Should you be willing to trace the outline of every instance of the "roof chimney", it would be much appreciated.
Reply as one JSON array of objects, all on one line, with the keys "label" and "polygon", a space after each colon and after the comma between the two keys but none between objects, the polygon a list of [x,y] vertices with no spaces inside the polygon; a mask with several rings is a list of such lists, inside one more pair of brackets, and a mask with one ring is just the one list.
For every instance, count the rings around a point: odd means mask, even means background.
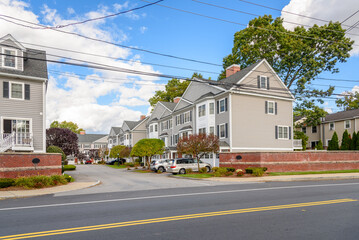
[{"label": "roof chimney", "polygon": [[142,120],[146,118],[146,115],[141,115],[140,118],[140,120]]},{"label": "roof chimney", "polygon": [[85,135],[86,134],[85,129],[84,131],[80,131],[80,135]]},{"label": "roof chimney", "polygon": [[236,64],[234,64],[226,68],[226,77],[228,77],[234,74],[235,74],[235,73],[240,71],[240,65]]},{"label": "roof chimney", "polygon": [[175,97],[173,100],[174,103],[178,103],[180,101],[181,97]]}]

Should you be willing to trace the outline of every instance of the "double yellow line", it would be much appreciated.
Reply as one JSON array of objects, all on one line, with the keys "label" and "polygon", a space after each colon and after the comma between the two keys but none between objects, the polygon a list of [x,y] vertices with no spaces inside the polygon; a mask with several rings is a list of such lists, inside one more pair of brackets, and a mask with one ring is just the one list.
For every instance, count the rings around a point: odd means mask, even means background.
[{"label": "double yellow line", "polygon": [[182,215],[169,217],[148,219],[115,223],[73,228],[62,229],[56,230],[37,232],[22,234],[4,236],[0,237],[2,239],[10,240],[31,238],[57,235],[73,233],[90,231],[106,229],[124,227],[130,226],[164,222],[191,219],[208,217],[217,216],[229,215],[234,214],[254,212],[267,211],[285,209],[315,206],[332,204],[341,203],[354,202],[359,200],[353,199],[336,199],[338,200],[333,200],[312,202],[292,204],[272,206],[253,208],[239,209],[233,210],[212,212],[195,214]]}]

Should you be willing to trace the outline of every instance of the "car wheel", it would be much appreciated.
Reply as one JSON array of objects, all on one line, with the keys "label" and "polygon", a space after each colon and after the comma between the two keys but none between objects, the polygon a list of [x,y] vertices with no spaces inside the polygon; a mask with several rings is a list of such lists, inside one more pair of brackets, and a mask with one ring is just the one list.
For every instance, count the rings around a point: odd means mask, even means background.
[{"label": "car wheel", "polygon": [[210,172],[211,170],[212,169],[208,166],[206,166],[207,172]]},{"label": "car wheel", "polygon": [[166,171],[164,167],[160,166],[158,169],[159,171],[164,172]]},{"label": "car wheel", "polygon": [[185,174],[186,172],[187,171],[183,168],[179,170],[179,174]]}]

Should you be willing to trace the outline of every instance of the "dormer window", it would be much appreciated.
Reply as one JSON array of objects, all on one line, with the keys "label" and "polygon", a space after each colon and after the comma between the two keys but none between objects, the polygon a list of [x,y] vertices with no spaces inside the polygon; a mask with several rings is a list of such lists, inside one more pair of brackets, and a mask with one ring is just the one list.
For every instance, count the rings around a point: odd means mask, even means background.
[{"label": "dormer window", "polygon": [[267,77],[263,76],[261,76],[260,79],[260,88],[267,88]]},{"label": "dormer window", "polygon": [[3,48],[3,57],[2,66],[6,68],[12,68],[16,69],[17,68],[16,63],[16,50]]},{"label": "dormer window", "polygon": [[258,76],[257,79],[258,77],[257,87],[261,89],[269,89],[269,77],[265,76]]}]

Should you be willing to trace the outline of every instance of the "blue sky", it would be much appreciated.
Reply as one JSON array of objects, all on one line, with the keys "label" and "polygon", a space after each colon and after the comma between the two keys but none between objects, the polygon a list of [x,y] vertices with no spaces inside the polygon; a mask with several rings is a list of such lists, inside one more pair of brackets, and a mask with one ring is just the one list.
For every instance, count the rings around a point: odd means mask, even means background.
[{"label": "blue sky", "polygon": [[[111,126],[121,126],[123,120],[137,120],[141,114],[149,114],[148,98],[153,95],[156,90],[161,89],[168,79],[149,77],[138,77],[118,73],[53,64],[49,64],[50,83],[47,100],[47,124],[54,120],[70,120],[76,122],[88,132],[109,132]],[[244,26],[214,20],[158,6],[150,6],[132,13],[73,27],[64,28],[64,30],[153,51],[193,59],[219,64],[226,55],[230,53],[233,46],[233,36],[235,32],[241,30]],[[10,33],[19,41],[86,52],[114,57],[120,57],[130,60],[137,60],[136,64],[118,60],[95,57],[44,48],[48,53],[87,60],[127,68],[137,69],[177,76],[190,77],[194,72],[149,65],[153,63],[195,69],[206,77],[216,79],[222,67],[189,62],[121,48],[43,29],[35,30],[4,22],[0,19],[0,35]],[[92,1],[76,0],[47,1],[41,0],[29,1],[0,0],[0,14],[5,14],[41,24],[53,26],[104,15],[148,4],[140,0],[118,1]],[[329,1],[319,0],[280,0],[268,1],[250,0],[271,7],[329,20],[342,21],[359,8],[359,2],[348,0],[333,0]],[[248,23],[254,16],[247,15],[213,7],[189,0],[178,1],[166,0],[162,4],[177,8],[244,24]],[[236,0],[225,1],[215,0],[200,0],[202,1],[260,15],[269,14],[299,23],[312,25],[319,22],[263,8]],[[336,74],[322,73],[322,77],[359,80],[357,69],[359,65],[358,49],[354,49],[352,57],[346,63],[338,65],[340,73]],[[335,85],[345,87],[335,89],[336,93],[352,90],[357,83],[319,80],[315,80],[314,84]],[[328,111],[339,111],[333,100],[329,99],[324,106]],[[345,22],[349,25],[354,24],[359,18],[359,14]],[[49,59],[62,59],[49,55]],[[352,33],[359,33],[359,29],[354,29]],[[105,78],[107,82],[97,80]],[[36,47],[24,44],[27,47]],[[94,77],[97,81],[91,81]]]}]

